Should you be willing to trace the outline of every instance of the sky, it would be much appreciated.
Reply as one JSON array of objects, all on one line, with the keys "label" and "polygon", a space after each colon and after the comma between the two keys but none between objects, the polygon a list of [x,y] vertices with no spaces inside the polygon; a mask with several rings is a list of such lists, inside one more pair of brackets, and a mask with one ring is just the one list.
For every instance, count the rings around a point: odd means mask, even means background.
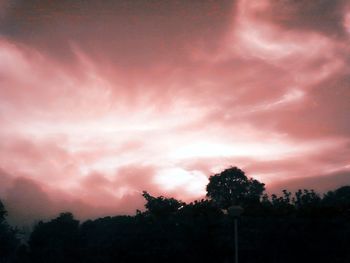
[{"label": "sky", "polygon": [[208,177],[230,166],[239,166],[249,176],[264,182],[269,192],[307,187],[322,192],[350,183],[350,47],[350,6],[346,0],[263,0],[259,1],[237,0],[163,0],[107,1],[0,0],[0,197],[5,203],[13,223],[28,222],[54,215],[61,211],[71,211],[81,218],[123,213],[132,214],[143,207],[142,191],[146,190],[153,195],[166,195],[189,201],[204,197]]}]

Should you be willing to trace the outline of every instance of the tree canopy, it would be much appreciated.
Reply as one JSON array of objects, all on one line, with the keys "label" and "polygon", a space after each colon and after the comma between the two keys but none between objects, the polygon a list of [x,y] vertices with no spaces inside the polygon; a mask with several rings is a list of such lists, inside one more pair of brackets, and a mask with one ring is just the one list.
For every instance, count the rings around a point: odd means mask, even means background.
[{"label": "tree canopy", "polygon": [[210,176],[208,184],[206,188],[207,192],[207,196],[214,201],[217,205],[223,209],[227,209],[229,207],[233,205],[240,205],[245,206],[250,205],[255,203],[259,203],[260,199],[264,192],[265,188],[264,184],[252,178],[248,179],[244,172],[240,169],[236,167],[231,167],[221,172],[221,173]]},{"label": "tree canopy", "polygon": [[143,194],[142,194],[146,201],[145,207],[148,209],[149,213],[157,217],[165,217],[170,215],[178,211],[178,209],[184,205],[185,204],[181,201],[177,200],[173,198],[166,198],[163,196],[155,197],[151,196],[148,192],[144,191],[143,190]]}]

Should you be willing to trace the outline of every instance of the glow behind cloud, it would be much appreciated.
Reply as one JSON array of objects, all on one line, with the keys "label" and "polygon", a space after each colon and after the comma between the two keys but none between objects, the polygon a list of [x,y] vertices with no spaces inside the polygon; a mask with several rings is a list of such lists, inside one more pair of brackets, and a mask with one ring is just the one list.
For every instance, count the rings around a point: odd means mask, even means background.
[{"label": "glow behind cloud", "polygon": [[[348,72],[349,43],[347,6],[341,1],[333,1],[333,14],[316,3],[297,3],[292,1],[263,1],[258,5],[248,1],[203,1],[202,5],[181,1],[177,4],[140,1],[123,5],[109,1],[99,4],[91,0],[73,7],[67,2],[43,6],[39,11],[32,1],[2,4],[0,36],[0,169],[3,182],[0,193],[5,200],[17,200],[21,205],[10,207],[15,215],[27,219],[31,216],[20,212],[26,201],[15,194],[24,186],[39,194],[38,201],[51,204],[42,214],[48,216],[60,210],[69,209],[81,216],[123,212],[131,213],[142,206],[141,190],[146,190],[153,194],[171,195],[189,201],[204,195],[208,176],[232,165],[240,166],[251,176],[255,177],[272,187],[282,181],[288,186],[289,180],[349,171],[350,129],[348,118],[350,95]],[[331,24],[314,23],[312,16],[317,10],[318,16],[341,21],[343,28]],[[301,16],[303,4],[309,16]],[[283,10],[283,17],[275,10]]]}]

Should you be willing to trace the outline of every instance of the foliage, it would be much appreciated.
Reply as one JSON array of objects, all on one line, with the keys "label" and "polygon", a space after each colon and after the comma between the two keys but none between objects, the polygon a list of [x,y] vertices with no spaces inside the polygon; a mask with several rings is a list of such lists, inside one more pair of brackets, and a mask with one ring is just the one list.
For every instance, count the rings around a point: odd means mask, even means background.
[{"label": "foliage", "polygon": [[6,215],[7,217],[7,212],[4,205],[0,199],[0,222],[1,224],[4,220],[5,222]]},{"label": "foliage", "polygon": [[334,191],[330,191],[326,193],[323,200],[324,204],[332,206],[334,206],[346,209],[350,208],[350,186],[344,186],[339,188]]},{"label": "foliage", "polygon": [[44,222],[40,221],[35,227],[30,237],[29,243],[29,247],[36,262],[76,262],[76,246],[78,242],[79,225],[79,221],[74,219],[73,215],[70,213],[61,213],[58,217],[48,222]]},{"label": "foliage", "polygon": [[215,202],[220,208],[225,209],[233,205],[238,205],[247,206],[261,202],[259,201],[265,189],[264,184],[252,178],[248,179],[243,171],[236,167],[231,167],[218,174],[209,177],[209,183],[206,188],[207,192],[207,196]]},{"label": "foliage", "polygon": [[14,257],[16,250],[19,245],[19,241],[17,237],[18,231],[14,228],[9,225],[6,220],[7,212],[4,205],[0,199],[0,262],[7,262],[14,259]]},{"label": "foliage", "polygon": [[151,196],[148,192],[144,191],[142,196],[146,199],[146,203],[145,206],[151,215],[153,215],[156,217],[166,217],[171,215],[177,212],[184,204],[182,201],[177,200],[173,198],[166,198],[162,196],[156,197]]}]

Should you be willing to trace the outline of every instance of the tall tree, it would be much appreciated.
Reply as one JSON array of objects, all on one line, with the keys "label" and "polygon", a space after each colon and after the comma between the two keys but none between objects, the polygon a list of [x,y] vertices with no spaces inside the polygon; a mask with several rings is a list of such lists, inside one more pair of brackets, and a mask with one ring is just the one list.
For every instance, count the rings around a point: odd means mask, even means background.
[{"label": "tall tree", "polygon": [[231,167],[218,174],[213,175],[209,178],[209,182],[206,188],[207,192],[207,196],[213,200],[220,208],[226,209],[233,205],[238,205],[247,206],[255,203],[259,203],[262,195],[265,189],[264,184],[259,182],[259,181],[251,178],[249,179],[242,170],[236,167]]}]

